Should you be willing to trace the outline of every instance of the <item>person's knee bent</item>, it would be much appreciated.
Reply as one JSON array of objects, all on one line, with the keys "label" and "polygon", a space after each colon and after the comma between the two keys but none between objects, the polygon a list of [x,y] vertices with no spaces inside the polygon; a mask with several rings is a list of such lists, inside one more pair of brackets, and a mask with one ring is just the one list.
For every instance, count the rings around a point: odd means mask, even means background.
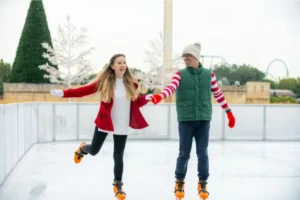
[{"label": "person's knee bent", "polygon": [[97,155],[100,149],[95,149],[91,148],[89,152],[90,155],[93,156]]}]

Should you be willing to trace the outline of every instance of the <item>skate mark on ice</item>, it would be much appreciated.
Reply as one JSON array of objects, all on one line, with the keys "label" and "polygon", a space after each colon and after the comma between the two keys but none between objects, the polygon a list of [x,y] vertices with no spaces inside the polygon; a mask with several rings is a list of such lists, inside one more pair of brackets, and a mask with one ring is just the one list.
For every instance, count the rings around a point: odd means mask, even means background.
[{"label": "skate mark on ice", "polygon": [[40,184],[32,188],[29,194],[29,200],[36,200],[41,199],[42,196],[44,196],[46,188],[46,184],[42,183],[43,184]]}]

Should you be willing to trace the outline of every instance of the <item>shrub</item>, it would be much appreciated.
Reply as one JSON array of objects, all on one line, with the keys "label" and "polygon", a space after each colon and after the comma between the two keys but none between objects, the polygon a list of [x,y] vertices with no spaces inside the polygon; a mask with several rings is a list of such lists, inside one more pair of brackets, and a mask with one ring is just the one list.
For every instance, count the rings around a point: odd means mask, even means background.
[{"label": "shrub", "polygon": [[297,99],[290,97],[278,96],[274,97],[276,96],[271,96],[270,103],[288,103],[295,104],[297,103]]}]

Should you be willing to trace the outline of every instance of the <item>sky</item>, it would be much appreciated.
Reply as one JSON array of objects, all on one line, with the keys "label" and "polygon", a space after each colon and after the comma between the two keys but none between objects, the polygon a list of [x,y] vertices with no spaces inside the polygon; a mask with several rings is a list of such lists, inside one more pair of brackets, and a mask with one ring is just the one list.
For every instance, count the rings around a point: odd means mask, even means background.
[{"label": "sky", "polygon": [[[172,47],[173,55],[180,53],[185,46],[192,43],[200,42],[202,47],[201,55],[214,55],[224,57],[229,64],[249,64],[265,72],[270,62],[274,59],[281,59],[286,63],[291,77],[300,77],[300,0],[212,0],[173,0]],[[108,1],[90,0],[43,0],[48,23],[52,38],[56,37],[58,24],[65,24],[66,15],[70,16],[73,23],[77,28],[87,27],[89,35],[89,42],[94,48],[91,59],[96,73],[109,61],[112,55],[118,53],[125,53],[129,66],[148,71],[150,66],[145,61],[145,52],[149,47],[149,42],[163,32],[164,18],[164,0],[112,0]],[[31,0],[0,0],[0,59],[13,64],[17,47]],[[274,77],[286,77],[286,71],[282,63],[275,61],[269,71]]]}]

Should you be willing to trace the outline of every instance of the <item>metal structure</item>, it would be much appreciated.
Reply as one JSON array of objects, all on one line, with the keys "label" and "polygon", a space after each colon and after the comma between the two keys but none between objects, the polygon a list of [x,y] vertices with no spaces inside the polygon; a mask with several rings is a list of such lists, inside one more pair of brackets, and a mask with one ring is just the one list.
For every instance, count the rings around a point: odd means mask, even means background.
[{"label": "metal structure", "polygon": [[265,73],[266,76],[269,75],[274,79],[274,81],[278,82],[278,79],[273,75],[268,72]]},{"label": "metal structure", "polygon": [[[203,61],[206,59],[204,58],[209,58],[211,59],[210,62],[209,66],[211,67],[216,65],[218,64],[222,64],[222,65],[227,67],[231,67],[231,64],[228,63],[225,58],[221,57],[222,56],[212,55],[200,55],[201,61],[203,65],[207,62]],[[221,62],[219,62],[215,64],[213,64],[213,60],[216,59],[221,59]]]},{"label": "metal structure", "polygon": [[[267,71],[266,69],[265,75],[269,75],[268,74],[270,75],[269,70],[273,63],[279,61],[277,62],[281,62],[285,68],[286,72],[286,77],[288,78],[289,77],[289,73],[287,65],[282,59],[280,59],[276,58],[278,59],[274,59],[268,64]],[[274,78],[273,75],[272,77]]]}]

